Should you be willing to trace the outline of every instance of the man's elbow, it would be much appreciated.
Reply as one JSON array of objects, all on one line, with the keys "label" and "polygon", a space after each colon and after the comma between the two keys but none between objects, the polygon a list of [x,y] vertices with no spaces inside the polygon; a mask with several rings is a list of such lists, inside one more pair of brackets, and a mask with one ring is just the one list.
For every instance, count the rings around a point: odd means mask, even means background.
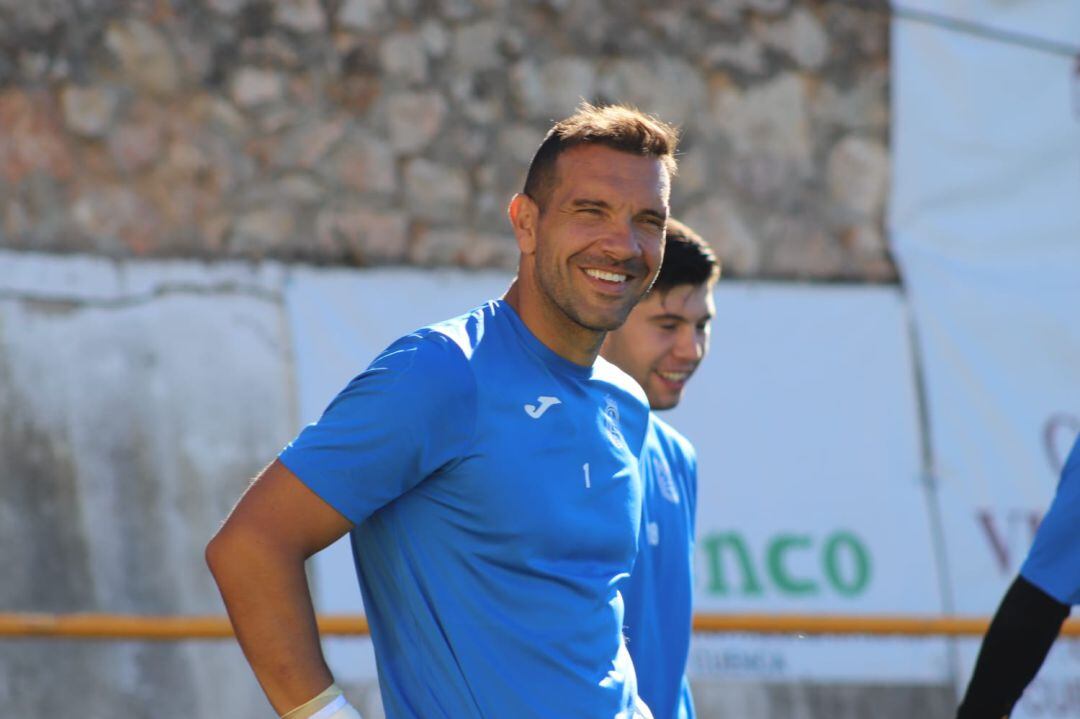
[{"label": "man's elbow", "polygon": [[219,587],[231,578],[249,575],[254,572],[295,565],[303,566],[306,557],[299,547],[283,538],[280,533],[270,527],[230,517],[208,542],[204,554],[207,565]]},{"label": "man's elbow", "polygon": [[211,573],[219,585],[231,568],[237,568],[255,561],[258,557],[252,556],[262,544],[251,536],[251,532],[231,521],[226,521],[207,543],[204,554],[205,560]]},{"label": "man's elbow", "polygon": [[229,535],[222,526],[213,536],[205,547],[204,556],[207,565],[212,575],[216,578],[218,578],[222,568],[227,562],[227,557],[233,551],[230,547]]}]

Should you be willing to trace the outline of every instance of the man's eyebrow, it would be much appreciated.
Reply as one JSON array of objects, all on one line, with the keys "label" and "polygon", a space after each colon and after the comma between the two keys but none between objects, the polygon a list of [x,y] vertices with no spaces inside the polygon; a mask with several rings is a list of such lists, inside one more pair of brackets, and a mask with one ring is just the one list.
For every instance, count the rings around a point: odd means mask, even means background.
[{"label": "man's eyebrow", "polygon": [[[685,316],[681,314],[670,312],[666,312],[654,315],[653,315],[648,318],[652,321],[671,321],[690,322],[695,321]],[[713,319],[716,315],[712,312],[706,312],[703,316],[697,319],[696,321],[707,320]]]},{"label": "man's eyebrow", "polygon": [[649,318],[654,321],[677,321],[684,322],[689,321],[682,315],[675,313],[660,313],[662,314],[653,315]]},{"label": "man's eyebrow", "polygon": [[[579,198],[571,201],[570,206],[573,208],[590,208],[611,209],[612,205],[606,201],[601,199]],[[645,216],[656,219],[662,222],[666,222],[667,214],[661,211],[653,209],[646,209],[639,212],[637,216]]]},{"label": "man's eyebrow", "polygon": [[596,199],[580,198],[572,201],[571,204],[572,207],[593,207],[606,209],[610,209],[611,205],[607,201]]}]

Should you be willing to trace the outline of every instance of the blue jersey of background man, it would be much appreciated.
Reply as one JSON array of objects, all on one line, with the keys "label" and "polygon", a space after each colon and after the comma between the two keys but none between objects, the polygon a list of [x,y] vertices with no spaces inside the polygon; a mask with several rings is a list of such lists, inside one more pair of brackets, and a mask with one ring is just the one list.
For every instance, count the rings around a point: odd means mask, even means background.
[{"label": "blue jersey of background man", "polygon": [[1020,575],[1062,604],[1071,605],[1080,604],[1080,437],[1078,437],[1065,463],[1053,501],[1038,530],[1032,547],[1020,571]]},{"label": "blue jersey of background man", "polygon": [[691,719],[694,715],[692,700],[684,671],[690,643],[692,616],[692,577],[697,481],[696,456],[692,445],[673,428],[652,414],[645,445],[640,460],[644,485],[642,530],[639,554],[630,577],[623,589],[626,607],[625,629],[628,647],[637,673],[639,693],[657,719]]},{"label": "blue jersey of background man", "polygon": [[507,303],[499,301],[397,340],[337,396],[317,423],[309,426],[280,454],[280,460],[312,490],[356,525],[351,534],[355,562],[374,646],[387,719],[552,719],[620,719],[632,716],[636,695],[634,670],[622,640],[623,606],[617,587],[631,567],[636,552],[641,509],[641,487],[637,459],[646,434],[648,407],[644,393],[626,374],[601,358],[587,368],[560,357],[536,338]]}]

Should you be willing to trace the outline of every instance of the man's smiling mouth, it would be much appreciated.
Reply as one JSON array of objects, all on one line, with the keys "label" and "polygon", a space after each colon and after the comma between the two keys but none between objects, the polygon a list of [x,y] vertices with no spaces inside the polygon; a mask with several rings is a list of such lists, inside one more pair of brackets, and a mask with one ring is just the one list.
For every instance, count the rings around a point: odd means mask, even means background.
[{"label": "man's smiling mouth", "polygon": [[620,283],[624,282],[628,279],[628,275],[619,273],[589,268],[584,270],[585,273],[594,278],[605,281],[615,283]]}]

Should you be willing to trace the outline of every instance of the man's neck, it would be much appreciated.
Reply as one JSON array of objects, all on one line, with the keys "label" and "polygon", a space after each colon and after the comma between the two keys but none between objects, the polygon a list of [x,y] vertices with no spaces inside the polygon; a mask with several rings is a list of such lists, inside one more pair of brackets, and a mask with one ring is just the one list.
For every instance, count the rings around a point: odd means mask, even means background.
[{"label": "man's neck", "polygon": [[546,346],[558,355],[577,365],[588,367],[594,363],[598,355],[606,333],[584,327],[570,318],[541,292],[524,290],[520,277],[515,279],[503,298],[517,313],[527,328]]}]

